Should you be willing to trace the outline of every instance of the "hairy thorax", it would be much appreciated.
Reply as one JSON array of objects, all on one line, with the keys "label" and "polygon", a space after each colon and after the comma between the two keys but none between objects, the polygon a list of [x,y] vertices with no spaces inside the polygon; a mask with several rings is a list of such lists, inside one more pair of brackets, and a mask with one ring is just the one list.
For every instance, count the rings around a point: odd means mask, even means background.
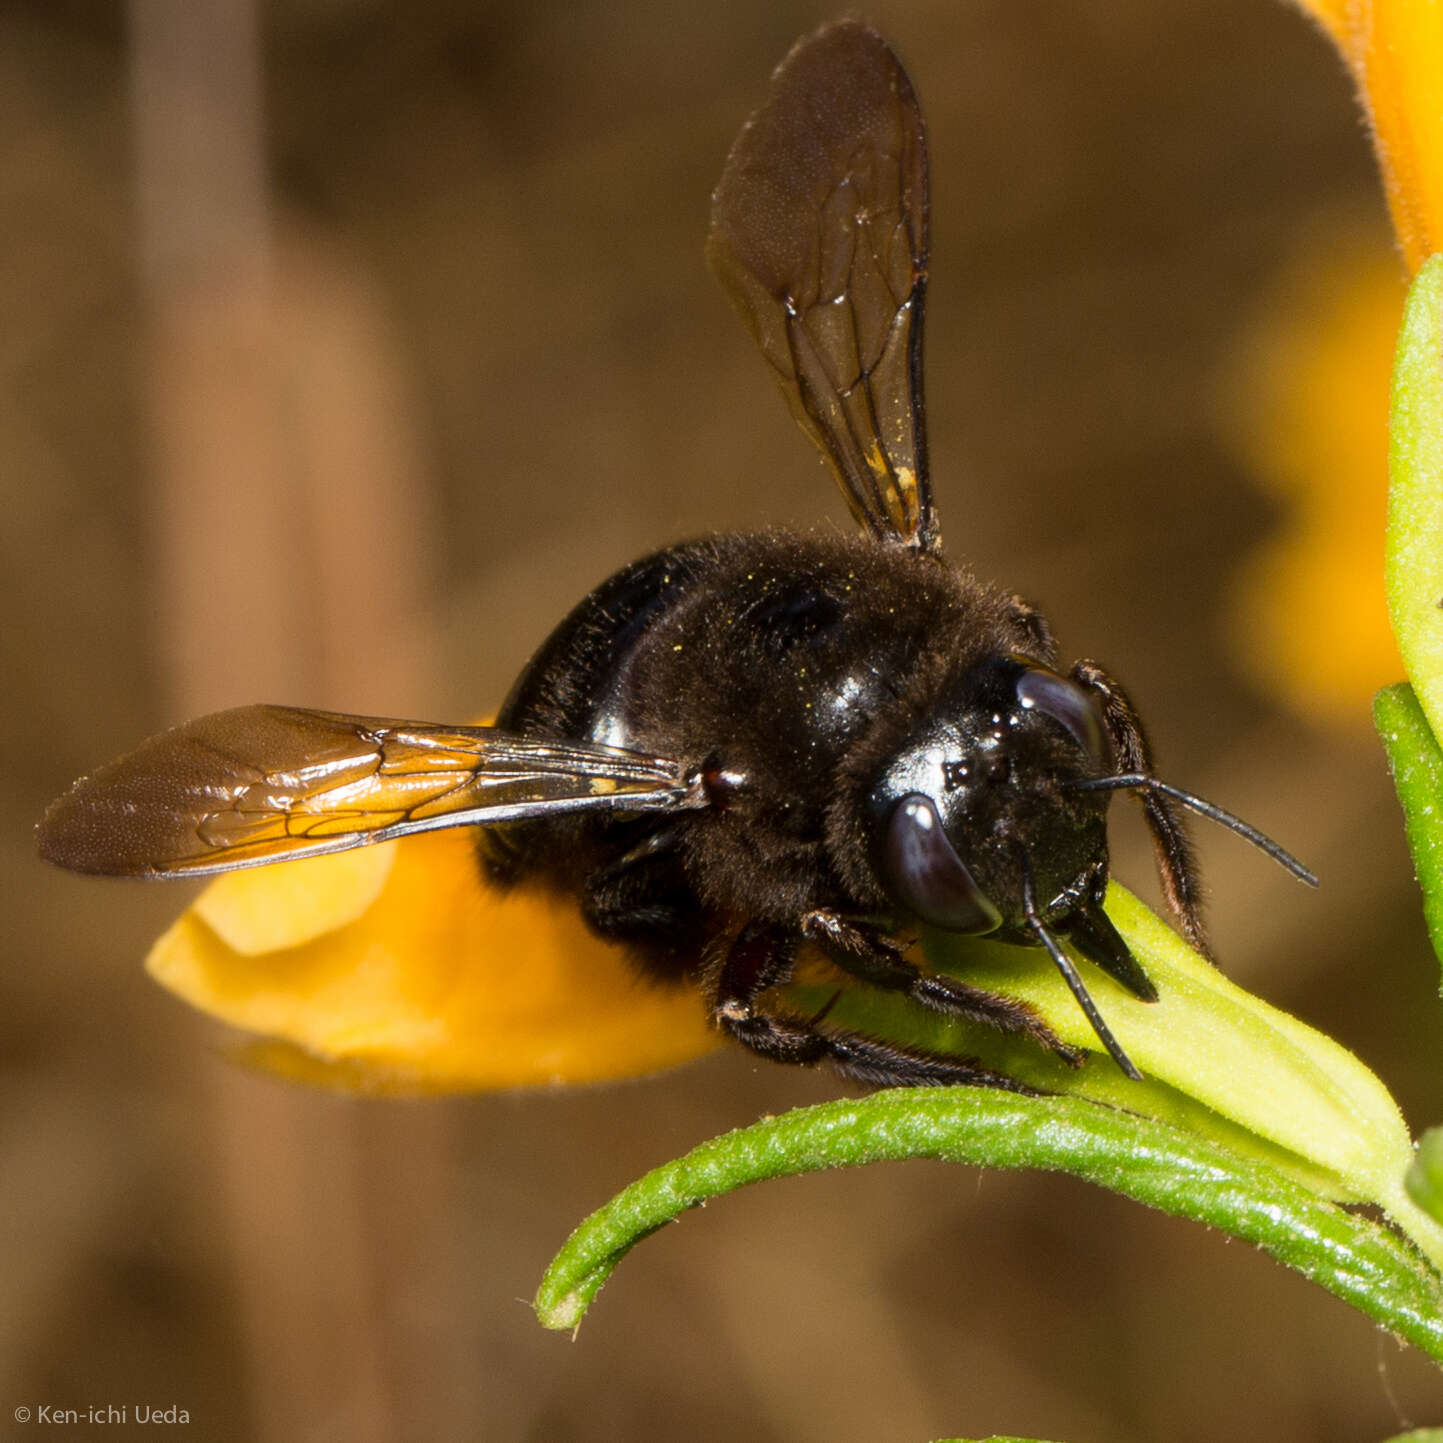
[{"label": "hairy thorax", "polygon": [[[1013,600],[934,557],[866,538],[768,531],[680,545],[634,563],[593,591],[555,631],[509,697],[498,722],[507,729],[592,740],[680,759],[688,770],[714,776],[720,805],[675,823],[680,871],[702,909],[765,917],[793,916],[809,907],[866,907],[878,900],[863,859],[834,860],[834,841],[863,830],[856,811],[870,756],[881,757],[919,723],[946,682],[998,647],[1047,660],[1047,648]],[[576,819],[563,843],[555,826],[510,828],[487,853],[505,881],[561,868],[574,879],[577,857],[562,858],[564,845],[584,848],[598,867],[637,842],[635,823]]]}]

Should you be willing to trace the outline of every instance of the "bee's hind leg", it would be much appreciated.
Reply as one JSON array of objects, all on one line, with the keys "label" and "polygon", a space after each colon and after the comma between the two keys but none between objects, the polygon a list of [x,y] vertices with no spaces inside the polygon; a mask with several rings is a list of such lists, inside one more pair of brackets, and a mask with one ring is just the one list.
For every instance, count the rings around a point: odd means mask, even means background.
[{"label": "bee's hind leg", "polygon": [[717,1025],[750,1050],[770,1060],[796,1065],[828,1064],[843,1075],[876,1086],[977,1084],[1024,1092],[1031,1090],[964,1057],[951,1057],[895,1044],[848,1029],[822,1029],[820,1015],[810,1018],[772,1007],[761,1000],[764,993],[790,979],[800,938],[795,929],[755,922],[742,929],[724,958],[712,989],[712,1016]]},{"label": "bee's hind leg", "polygon": [[603,938],[623,942],[645,953],[653,971],[662,976],[687,976],[706,930],[707,918],[681,874],[675,851],[677,828],[671,823],[646,832],[628,851],[592,872],[582,885],[581,912],[588,925]]}]

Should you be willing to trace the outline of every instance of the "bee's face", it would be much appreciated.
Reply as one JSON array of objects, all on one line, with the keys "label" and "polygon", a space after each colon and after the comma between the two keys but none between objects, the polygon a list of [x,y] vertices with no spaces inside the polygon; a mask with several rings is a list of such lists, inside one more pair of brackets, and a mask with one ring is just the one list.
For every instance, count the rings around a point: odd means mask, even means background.
[{"label": "bee's face", "polygon": [[1110,770],[1104,723],[1096,700],[1086,689],[1022,657],[998,656],[968,671],[934,718],[889,761],[872,792],[875,862],[891,897],[920,921],[947,930],[1021,940],[1026,933],[1027,891],[1044,921],[1060,921],[1080,903],[1098,896],[1106,878],[1106,793],[1078,790],[1072,785]]}]

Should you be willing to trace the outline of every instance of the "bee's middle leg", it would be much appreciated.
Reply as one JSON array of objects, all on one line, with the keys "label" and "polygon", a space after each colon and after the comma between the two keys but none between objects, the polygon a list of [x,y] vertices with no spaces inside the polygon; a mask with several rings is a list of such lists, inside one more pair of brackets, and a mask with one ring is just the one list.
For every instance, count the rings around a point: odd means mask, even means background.
[{"label": "bee's middle leg", "polygon": [[802,922],[802,935],[817,945],[836,966],[860,980],[883,989],[901,992],[929,1010],[1029,1037],[1074,1066],[1081,1063],[1084,1055],[1064,1044],[1047,1023],[1026,1004],[967,984],[951,975],[926,971],[907,959],[903,947],[871,924],[820,908],[806,914]]},{"label": "bee's middle leg", "polygon": [[954,1057],[902,1046],[851,1029],[822,1029],[820,1016],[809,1018],[767,1005],[762,994],[790,979],[800,938],[797,930],[763,922],[746,925],[729,948],[712,988],[712,1017],[721,1028],[752,1051],[771,1060],[794,1065],[830,1064],[838,1073],[877,1086],[977,1084],[1024,1092],[1030,1090],[966,1057]]}]

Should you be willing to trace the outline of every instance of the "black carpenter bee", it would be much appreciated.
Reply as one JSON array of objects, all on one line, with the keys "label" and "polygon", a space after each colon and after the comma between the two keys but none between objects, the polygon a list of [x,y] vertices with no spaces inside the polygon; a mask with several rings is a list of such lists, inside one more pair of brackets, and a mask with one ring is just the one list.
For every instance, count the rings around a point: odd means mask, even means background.
[{"label": "black carpenter bee", "polygon": [[937,1011],[1027,1035],[1071,1061],[1081,1061],[1028,1006],[915,965],[896,933],[916,924],[1047,948],[1116,1063],[1139,1077],[1093,1005],[1064,942],[1146,1001],[1157,993],[1101,906],[1108,877],[1107,805],[1116,789],[1137,794],[1155,841],[1164,890],[1186,936],[1202,945],[1198,884],[1179,808],[1215,815],[1311,881],[1299,864],[1237,819],[1155,779],[1141,723],[1123,690],[1093,661],[1062,671],[1044,618],[1019,598],[978,581],[942,556],[928,473],[921,371],[929,188],[923,119],[909,79],[884,41],[863,24],[843,21],[802,40],[775,72],[767,101],[736,138],[713,198],[708,254],[802,425],[833,469],[861,531],[852,537],[771,530],[675,545],[630,565],[587,596],[550,636],[516,683],[492,727],[449,727],[257,705],[179,726],[76,784],[51,807],[39,829],[42,854],[78,872],[184,877],[339,850],[438,827],[478,826],[480,862],[499,883],[543,882],[574,899],[597,934],[626,943],[647,976],[699,986],[715,1024],[759,1055],[785,1063],[825,1063],[872,1084],[1014,1083],[969,1059],[913,1049],[790,1011],[774,1000],[807,942],[844,974]]}]

